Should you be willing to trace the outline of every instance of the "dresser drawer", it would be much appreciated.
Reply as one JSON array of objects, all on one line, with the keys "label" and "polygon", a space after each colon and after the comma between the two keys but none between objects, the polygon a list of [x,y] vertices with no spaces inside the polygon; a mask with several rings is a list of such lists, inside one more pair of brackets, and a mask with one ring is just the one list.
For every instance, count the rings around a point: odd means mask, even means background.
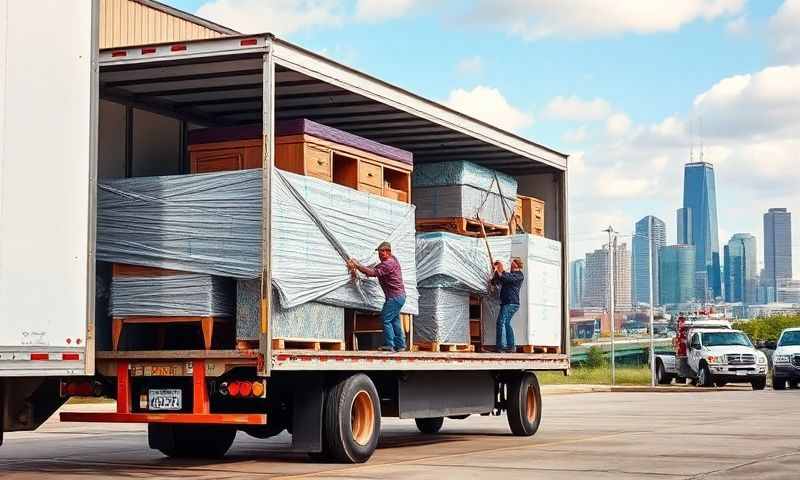
[{"label": "dresser drawer", "polygon": [[383,196],[383,190],[381,187],[377,187],[373,185],[362,183],[360,183],[358,189],[359,191],[363,191],[374,194],[379,196]]},{"label": "dresser drawer", "polygon": [[330,150],[310,144],[306,144],[304,147],[304,162],[307,175],[328,180],[330,180],[332,176],[331,163],[331,154]]},{"label": "dresser drawer", "polygon": [[362,184],[370,185],[376,188],[382,192],[382,187],[383,183],[381,166],[367,162],[361,161],[359,165],[359,182]]}]

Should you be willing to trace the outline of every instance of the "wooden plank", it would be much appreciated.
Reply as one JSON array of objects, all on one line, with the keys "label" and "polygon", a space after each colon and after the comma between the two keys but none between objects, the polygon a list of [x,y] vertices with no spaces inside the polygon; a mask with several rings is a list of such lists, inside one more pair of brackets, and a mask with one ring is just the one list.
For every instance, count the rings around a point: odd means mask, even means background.
[{"label": "wooden plank", "polygon": [[[462,235],[476,237],[484,237],[481,228],[481,222],[475,219],[470,219],[462,217],[443,217],[439,218],[416,219],[416,230],[419,232],[424,232],[445,231]],[[510,234],[510,227],[507,225],[502,225],[488,224],[484,222],[483,226],[487,236],[505,236]]]},{"label": "wooden plank", "polygon": [[112,266],[112,277],[156,277],[167,276],[184,275],[188,272],[184,272],[155,267],[151,267],[118,263],[114,263]]}]

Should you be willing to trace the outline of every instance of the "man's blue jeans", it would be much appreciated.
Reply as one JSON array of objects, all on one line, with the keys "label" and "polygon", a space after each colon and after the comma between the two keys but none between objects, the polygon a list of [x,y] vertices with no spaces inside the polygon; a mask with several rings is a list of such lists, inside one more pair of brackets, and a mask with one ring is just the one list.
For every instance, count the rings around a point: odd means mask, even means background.
[{"label": "man's blue jeans", "polygon": [[500,309],[497,320],[496,335],[496,347],[498,351],[503,350],[515,350],[516,348],[513,329],[511,323],[512,318],[519,308],[519,304],[503,304]]},{"label": "man's blue jeans", "polygon": [[396,350],[402,350],[406,349],[404,332],[400,319],[400,313],[406,299],[405,295],[389,299],[386,299],[381,313],[383,322],[385,339],[384,346],[393,348]]}]

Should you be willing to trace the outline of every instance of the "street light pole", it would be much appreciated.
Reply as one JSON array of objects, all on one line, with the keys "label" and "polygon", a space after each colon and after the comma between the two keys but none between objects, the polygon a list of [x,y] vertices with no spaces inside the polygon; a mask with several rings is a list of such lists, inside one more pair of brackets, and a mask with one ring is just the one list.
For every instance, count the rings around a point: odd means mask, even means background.
[{"label": "street light pole", "polygon": [[[608,249],[609,281],[609,286],[608,290],[610,294],[608,311],[610,320],[611,342],[611,385],[615,386],[615,320],[614,316],[615,304],[614,277],[614,268],[615,232],[611,225],[604,231],[608,233]],[[612,237],[614,237],[614,241],[612,243]]]},{"label": "street light pole", "polygon": [[654,341],[654,292],[653,269],[653,245],[652,216],[649,216],[648,225],[648,261],[649,283],[649,298],[650,308],[649,321],[650,343],[650,355],[651,387],[655,387],[655,364]]}]

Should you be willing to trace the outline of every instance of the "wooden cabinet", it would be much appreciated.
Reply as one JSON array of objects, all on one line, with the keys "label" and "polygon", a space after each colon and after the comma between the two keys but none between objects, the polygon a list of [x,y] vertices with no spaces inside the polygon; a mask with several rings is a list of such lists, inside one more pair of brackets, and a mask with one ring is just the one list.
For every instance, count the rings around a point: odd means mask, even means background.
[{"label": "wooden cabinet", "polygon": [[526,233],[530,233],[535,235],[544,236],[545,230],[545,225],[544,221],[545,213],[545,202],[537,198],[524,196],[518,196],[515,209],[515,218],[519,225],[523,228]]},{"label": "wooden cabinet", "polygon": [[203,173],[258,168],[262,166],[262,149],[260,140],[236,140],[192,145],[188,146],[190,173]]}]

